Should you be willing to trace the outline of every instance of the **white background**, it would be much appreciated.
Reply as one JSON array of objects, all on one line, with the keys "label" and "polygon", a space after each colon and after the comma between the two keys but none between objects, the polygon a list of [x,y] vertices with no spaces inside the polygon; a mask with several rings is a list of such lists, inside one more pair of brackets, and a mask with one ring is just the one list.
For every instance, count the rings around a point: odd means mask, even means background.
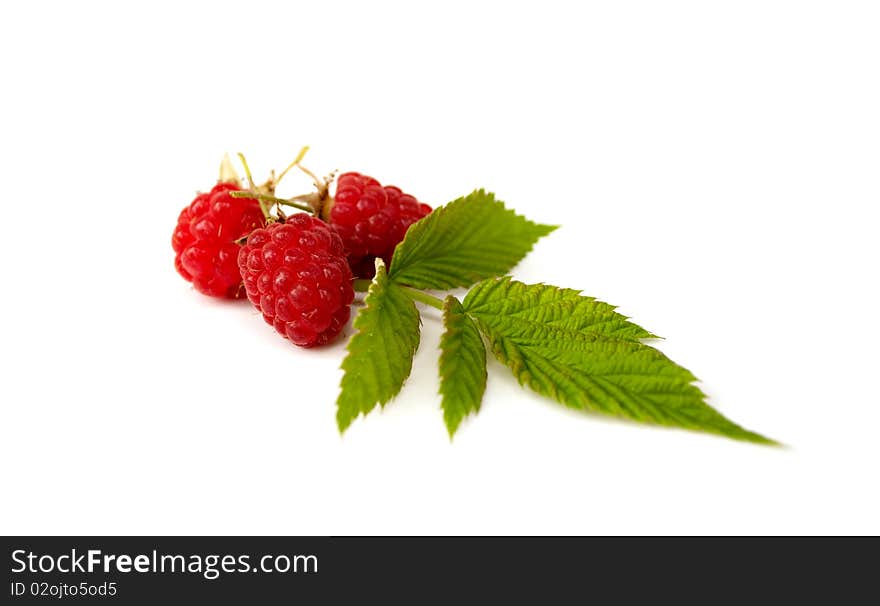
[{"label": "white background", "polygon": [[[362,534],[383,533],[878,533],[878,361],[877,207],[880,195],[880,13],[873,2],[767,2],[310,3],[5,3],[0,13],[3,297],[0,533]],[[422,343],[409,382],[397,400],[338,435],[333,414],[344,343],[316,351],[298,350],[275,334],[246,303],[219,303],[199,295],[173,271],[170,238],[177,214],[198,189],[211,188],[222,152],[245,151],[259,175],[283,166],[307,142],[313,149],[306,163],[318,171],[361,170],[437,205],[482,185],[535,221],[563,224],[513,272],[521,280],[575,287],[615,304],[641,324],[667,338],[659,347],[700,376],[714,406],[739,423],[791,445],[781,450],[578,414],[521,389],[494,360],[482,411],[449,442],[436,396],[437,313],[425,309]],[[308,189],[300,176],[282,194]]]}]

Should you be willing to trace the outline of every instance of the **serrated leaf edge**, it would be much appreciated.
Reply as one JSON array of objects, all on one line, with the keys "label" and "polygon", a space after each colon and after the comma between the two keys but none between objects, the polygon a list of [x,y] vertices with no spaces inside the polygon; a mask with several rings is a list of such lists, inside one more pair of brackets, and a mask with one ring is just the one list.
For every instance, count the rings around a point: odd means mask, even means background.
[{"label": "serrated leaf edge", "polygon": [[[438,361],[438,368],[440,379],[440,384],[438,392],[441,396],[441,406],[445,423],[451,440],[461,423],[468,417],[479,412],[486,387],[488,376],[486,360],[486,348],[476,322],[466,313],[458,300],[450,294],[444,301],[443,320],[444,331],[440,340],[440,346],[441,354]],[[468,394],[475,403],[465,404],[465,412],[460,416],[453,416],[452,406],[448,405],[451,394],[443,388],[450,384],[450,373],[447,368],[461,363],[468,364],[477,364],[479,377],[477,381],[476,394]],[[465,327],[462,332],[461,347],[467,347],[465,333],[472,328],[477,340],[477,344],[474,349],[468,349],[473,355],[464,360],[460,360],[462,353],[457,349],[453,350],[449,346],[453,328],[450,324],[450,319],[453,312],[458,313]],[[443,373],[446,367],[448,372]]]},{"label": "serrated leaf edge", "polygon": [[347,353],[340,366],[344,373],[340,383],[340,392],[337,398],[337,423],[340,433],[344,433],[347,428],[360,416],[364,416],[373,410],[377,404],[382,407],[397,396],[411,373],[413,357],[420,343],[420,334],[421,318],[417,308],[412,300],[401,292],[406,299],[417,319],[417,326],[412,345],[408,347],[409,351],[405,353],[407,364],[402,381],[393,390],[388,397],[382,398],[368,402],[361,402],[357,407],[357,412],[351,415],[345,414],[341,404],[344,394],[346,376],[349,371],[345,366],[358,342],[358,338],[362,333],[364,327],[360,324],[366,316],[362,315],[369,307],[371,299],[379,296],[381,288],[401,288],[388,279],[382,259],[376,258],[376,273],[364,299],[365,306],[358,314],[352,325],[356,332],[350,339],[346,349]]}]

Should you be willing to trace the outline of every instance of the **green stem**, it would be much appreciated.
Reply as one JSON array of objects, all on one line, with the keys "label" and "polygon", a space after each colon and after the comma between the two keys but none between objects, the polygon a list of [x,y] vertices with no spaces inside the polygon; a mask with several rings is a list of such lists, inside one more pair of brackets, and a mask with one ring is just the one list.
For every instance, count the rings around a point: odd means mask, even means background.
[{"label": "green stem", "polygon": [[230,196],[237,198],[253,198],[263,202],[268,202],[274,204],[278,204],[293,207],[307,212],[314,213],[314,210],[311,206],[294,202],[289,200],[266,194],[259,193],[251,191],[230,191]]},{"label": "green stem", "polygon": [[301,204],[292,200],[282,199],[277,199],[276,203],[282,205],[291,207],[296,208],[300,210],[306,211],[313,214],[317,214],[315,210],[312,206],[305,204]]},{"label": "green stem", "polygon": [[401,287],[412,300],[421,302],[442,311],[444,307],[444,302],[438,298],[416,289],[406,286]]},{"label": "green stem", "polygon": [[257,189],[255,184],[248,164],[243,153],[239,152],[237,154],[243,166],[249,185],[251,189]]},{"label": "green stem", "polygon": [[277,185],[282,179],[290,170],[292,168],[300,163],[306,154],[310,150],[309,146],[304,146],[299,152],[295,160],[288,165],[280,174],[275,180],[275,185]]},{"label": "green stem", "polygon": [[[239,152],[238,156],[243,166],[250,190],[255,191],[257,188],[255,184],[247,161],[243,153]],[[257,197],[261,211],[264,217],[267,222],[272,219],[269,209],[263,200]],[[240,196],[234,196],[234,192],[232,197],[242,197]]]},{"label": "green stem", "polygon": [[[424,292],[408,286],[400,286],[404,291],[412,300],[421,302],[440,310],[444,309],[444,302],[440,299]],[[355,279],[352,283],[353,289],[357,292],[367,292],[373,281],[366,279]]]}]

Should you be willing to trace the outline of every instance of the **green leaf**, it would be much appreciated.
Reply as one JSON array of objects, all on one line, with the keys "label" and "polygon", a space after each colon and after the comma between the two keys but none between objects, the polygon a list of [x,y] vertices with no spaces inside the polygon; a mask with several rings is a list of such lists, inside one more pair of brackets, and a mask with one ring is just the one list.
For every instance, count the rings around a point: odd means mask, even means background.
[{"label": "green leaf", "polygon": [[[729,420],[706,404],[705,395],[694,383],[697,379],[689,371],[673,362],[659,351],[638,341],[644,331],[595,300],[585,297],[574,300],[569,290],[549,295],[545,285],[526,285],[503,279],[488,281],[477,286],[466,297],[463,306],[489,340],[494,355],[512,370],[519,382],[570,407],[623,417],[638,421],[703,431],[751,442],[774,444],[772,440],[745,429]],[[568,319],[560,309],[561,300],[572,304]]]},{"label": "green leaf", "polygon": [[505,277],[483,281],[470,290],[465,298],[464,306],[468,312],[482,317],[487,321],[503,321],[510,331],[527,332],[530,327],[537,326],[556,329],[561,339],[568,334],[594,334],[626,340],[637,340],[657,337],[615,311],[615,307],[591,297],[582,296],[579,291],[541,284],[529,285]]},{"label": "green leaf", "polygon": [[440,342],[441,355],[439,361],[441,405],[444,413],[444,419],[451,439],[465,415],[478,412],[486,386],[487,376],[485,346],[475,324],[465,313],[460,302],[454,296],[448,296],[444,302],[443,319],[445,330]]},{"label": "green leaf", "polygon": [[383,405],[397,394],[410,373],[414,354],[419,345],[420,335],[419,327],[420,321],[417,309],[402,287],[390,282],[381,259],[376,259],[376,273],[364,301],[365,306],[358,314],[353,325],[357,332],[351,339],[347,348],[348,353],[342,364],[344,374],[341,383],[341,391],[337,401],[337,423],[342,433],[360,413],[367,414],[378,404]]},{"label": "green leaf", "polygon": [[482,279],[507,273],[528,253],[539,238],[552,232],[557,227],[534,223],[508,209],[491,194],[479,189],[470,194],[440,207],[409,228],[404,239],[395,249],[389,274],[393,281],[418,288],[443,290],[469,286]]}]

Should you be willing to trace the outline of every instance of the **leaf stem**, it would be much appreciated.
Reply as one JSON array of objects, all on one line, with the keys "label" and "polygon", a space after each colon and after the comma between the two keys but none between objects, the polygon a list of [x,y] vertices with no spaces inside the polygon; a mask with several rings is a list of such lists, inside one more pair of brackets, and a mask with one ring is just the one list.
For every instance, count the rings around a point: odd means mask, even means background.
[{"label": "leaf stem", "polygon": [[444,307],[444,302],[440,299],[424,292],[407,286],[402,286],[403,289],[410,298],[414,300],[428,305],[442,311]]}]

